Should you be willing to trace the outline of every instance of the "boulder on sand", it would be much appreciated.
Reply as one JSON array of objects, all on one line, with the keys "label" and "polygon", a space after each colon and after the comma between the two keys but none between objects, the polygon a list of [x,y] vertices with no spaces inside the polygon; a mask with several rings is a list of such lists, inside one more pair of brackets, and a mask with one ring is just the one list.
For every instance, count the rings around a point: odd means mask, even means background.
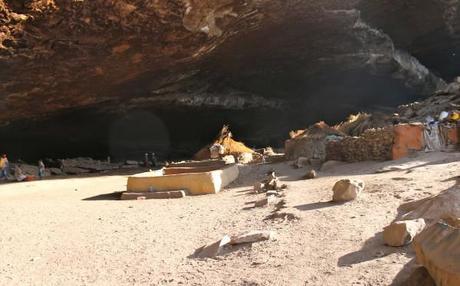
[{"label": "boulder on sand", "polygon": [[417,220],[400,221],[394,222],[388,226],[384,228],[383,237],[386,244],[390,246],[397,247],[403,246],[409,244],[417,234],[421,232],[425,227],[425,223],[424,219],[415,219]]},{"label": "boulder on sand", "polygon": [[335,183],[335,184],[333,188],[333,201],[338,202],[344,202],[354,200],[362,190],[363,190],[365,185],[363,181],[359,180],[351,179],[344,179]]},{"label": "boulder on sand", "polygon": [[414,238],[413,244],[416,254],[417,263],[422,264],[428,271],[436,283],[436,285],[451,286],[456,286],[460,285],[460,228],[455,228],[443,223],[436,223],[426,229]]}]

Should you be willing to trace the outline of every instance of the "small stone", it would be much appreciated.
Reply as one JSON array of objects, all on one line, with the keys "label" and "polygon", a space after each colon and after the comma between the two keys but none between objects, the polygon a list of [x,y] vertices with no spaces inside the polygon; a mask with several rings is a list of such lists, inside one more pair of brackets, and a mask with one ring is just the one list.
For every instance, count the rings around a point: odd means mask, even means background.
[{"label": "small stone", "polygon": [[317,174],[315,170],[309,170],[311,171],[307,172],[307,174],[303,176],[303,179],[308,180],[316,178]]},{"label": "small stone", "polygon": [[278,201],[276,197],[272,195],[270,195],[263,199],[259,200],[254,203],[254,207],[263,207],[275,205],[277,202]]},{"label": "small stone", "polygon": [[213,258],[221,254],[224,246],[231,242],[231,238],[227,235],[225,235],[222,239],[214,243],[207,245],[204,246],[200,248],[196,251],[196,256],[202,258]]},{"label": "small stone", "polygon": [[272,231],[249,231],[245,233],[244,233],[234,236],[231,237],[231,241],[229,243],[233,245],[238,244],[246,243],[250,243],[267,240],[271,240],[275,238],[275,233]]},{"label": "small stone", "polygon": [[244,152],[246,153],[241,153],[238,157],[237,161],[241,164],[248,164],[252,162],[254,160],[253,155],[252,153]]},{"label": "small stone", "polygon": [[358,195],[364,188],[365,185],[363,181],[359,180],[346,179],[336,182],[336,183],[333,188],[333,201],[338,202],[344,202],[354,200]]},{"label": "small stone", "polygon": [[264,184],[259,182],[257,182],[254,186],[254,192],[257,193],[263,192],[264,188]]},{"label": "small stone", "polygon": [[269,190],[271,191],[267,191],[266,194],[267,198],[269,196],[279,196],[279,195],[278,191],[274,190]]},{"label": "small stone", "polygon": [[403,246],[408,244],[412,242],[413,238],[424,229],[426,225],[424,219],[417,219],[415,220],[397,221],[384,228],[383,237],[386,244],[390,246],[397,247]]},{"label": "small stone", "polygon": [[222,157],[222,159],[225,163],[226,164],[235,164],[236,162],[236,160],[234,156],[232,155],[229,155]]}]

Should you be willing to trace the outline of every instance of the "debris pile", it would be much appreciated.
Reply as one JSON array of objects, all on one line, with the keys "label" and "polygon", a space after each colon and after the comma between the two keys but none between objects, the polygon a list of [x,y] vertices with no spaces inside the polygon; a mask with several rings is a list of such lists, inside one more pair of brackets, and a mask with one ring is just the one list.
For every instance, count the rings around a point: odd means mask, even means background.
[{"label": "debris pile", "polygon": [[287,185],[283,184],[281,184],[279,178],[276,176],[275,171],[272,170],[267,173],[267,177],[263,180],[261,182],[257,182],[254,186],[254,192],[257,193],[265,193],[268,195],[266,196],[273,195],[279,195],[279,193],[278,192],[283,190],[287,188]]},{"label": "debris pile", "polygon": [[214,159],[222,157],[227,155],[231,155],[238,159],[241,158],[247,163],[252,156],[256,152],[248,147],[243,143],[234,140],[231,132],[228,125],[224,125],[215,140],[210,144],[204,147],[195,154],[194,157],[195,160],[205,160],[213,158]]},{"label": "debris pile", "polygon": [[374,129],[383,128],[392,125],[394,120],[392,116],[389,116],[383,113],[377,113],[372,114],[364,113],[353,114],[348,117],[347,120],[339,124],[334,127],[339,131],[349,136],[361,136],[366,130],[370,129]]},{"label": "debris pile", "polygon": [[285,154],[288,159],[296,159],[300,157],[304,157],[310,159],[316,159],[324,161],[326,158],[326,145],[328,141],[342,138],[344,134],[333,127],[331,127],[324,122],[319,122],[307,129],[302,131],[292,131],[290,134],[290,139],[285,142]]},{"label": "debris pile", "polygon": [[351,162],[374,160],[379,161],[390,160],[392,157],[392,149],[394,137],[392,127],[384,127],[386,128],[370,129],[365,130],[359,137],[345,137],[339,141],[331,141],[327,143],[327,160]]}]

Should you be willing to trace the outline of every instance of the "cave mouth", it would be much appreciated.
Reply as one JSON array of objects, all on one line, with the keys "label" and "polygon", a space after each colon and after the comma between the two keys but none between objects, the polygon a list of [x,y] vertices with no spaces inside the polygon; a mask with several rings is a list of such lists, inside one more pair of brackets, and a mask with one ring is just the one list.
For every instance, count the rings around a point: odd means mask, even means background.
[{"label": "cave mouth", "polygon": [[[389,111],[401,104],[413,101],[419,97],[416,93],[410,91],[399,81],[383,76],[371,75],[366,69],[328,74],[314,79],[316,88],[296,86],[292,82],[298,82],[294,75],[285,77],[286,90],[296,89],[305,93],[301,96],[283,96],[283,106],[278,108],[252,107],[237,109],[227,109],[223,107],[183,106],[170,106],[135,108],[128,111],[107,111],[99,107],[72,110],[40,119],[18,121],[0,129],[2,146],[13,160],[20,159],[33,162],[41,158],[58,158],[87,157],[104,159],[108,156],[117,161],[132,159],[141,160],[145,152],[154,152],[163,160],[186,159],[212,140],[223,124],[229,124],[236,138],[243,141],[250,147],[283,147],[289,131],[304,128],[321,119],[330,124],[335,124],[345,119],[349,114],[358,112]],[[284,82],[279,81],[280,89]]]},{"label": "cave mouth", "polygon": [[83,108],[77,107],[49,113],[35,119],[17,120],[0,128],[2,147],[12,160],[35,161],[42,158],[58,158],[87,157],[105,159],[109,156],[116,161],[131,159],[141,160],[146,152],[154,152],[163,160],[187,159],[202,147],[210,142],[224,124],[229,124],[236,138],[251,147],[282,147],[291,130],[302,129],[318,121],[324,121],[331,125],[341,122],[350,114],[361,112],[392,112],[399,105],[421,99],[432,93],[443,81],[435,76],[411,55],[399,51],[389,36],[361,21],[360,13],[355,10],[322,11],[320,17],[302,17],[268,24],[253,30],[228,38],[213,51],[194,62],[175,66],[169,71],[147,72],[108,89],[115,94],[101,94],[110,100]]}]

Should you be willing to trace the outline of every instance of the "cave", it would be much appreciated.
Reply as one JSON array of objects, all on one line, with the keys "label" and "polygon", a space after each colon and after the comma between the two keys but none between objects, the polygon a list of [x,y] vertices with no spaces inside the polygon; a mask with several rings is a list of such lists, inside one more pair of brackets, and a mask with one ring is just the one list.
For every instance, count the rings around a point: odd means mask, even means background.
[{"label": "cave", "polygon": [[321,120],[333,125],[358,112],[393,112],[397,106],[425,98],[431,95],[459,74],[459,5],[440,0],[368,1],[253,1],[144,1],[139,0],[107,1],[0,1],[0,124],[1,152],[7,152],[12,159],[66,158],[84,156],[103,158],[110,156],[116,160],[141,159],[145,152],[154,152],[166,160],[187,158],[212,139],[223,124],[229,124],[237,138],[252,147],[282,147],[289,131],[302,128]]}]

